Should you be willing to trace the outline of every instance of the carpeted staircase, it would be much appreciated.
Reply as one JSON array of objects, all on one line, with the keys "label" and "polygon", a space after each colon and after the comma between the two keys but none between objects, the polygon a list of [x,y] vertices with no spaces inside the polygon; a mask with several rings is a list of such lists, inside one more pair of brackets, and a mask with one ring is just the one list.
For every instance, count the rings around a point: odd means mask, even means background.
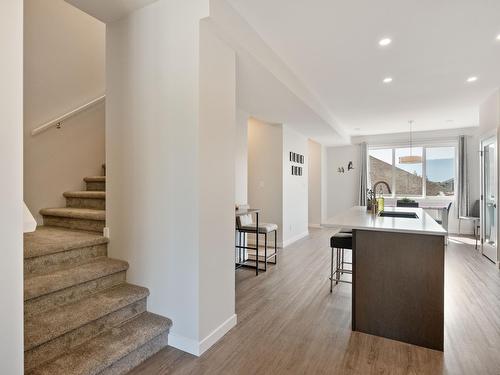
[{"label": "carpeted staircase", "polygon": [[107,239],[102,234],[105,223],[105,176],[85,177],[87,191],[65,192],[67,207],[40,210],[45,223],[34,232],[25,234],[24,245],[24,302],[25,318],[24,335],[25,373],[33,375],[82,375],[97,374],[116,375],[125,373],[167,345],[167,337],[171,323],[169,319],[147,312],[146,303],[149,291],[145,288],[126,283],[127,262],[107,258]]}]

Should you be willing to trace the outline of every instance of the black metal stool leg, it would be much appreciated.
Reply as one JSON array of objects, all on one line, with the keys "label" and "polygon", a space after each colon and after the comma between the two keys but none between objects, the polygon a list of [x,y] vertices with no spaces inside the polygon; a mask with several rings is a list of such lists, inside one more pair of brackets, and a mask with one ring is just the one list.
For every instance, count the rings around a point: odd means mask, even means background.
[{"label": "black metal stool leg", "polygon": [[340,262],[340,251],[337,247],[336,250],[336,270],[335,272],[336,284],[337,286],[340,278],[339,272]]},{"label": "black metal stool leg", "polygon": [[[239,232],[239,245],[241,246],[245,246],[243,244],[243,240],[244,234],[241,232]],[[240,246],[239,250],[239,261],[241,264],[242,260],[242,254],[243,250]]]},{"label": "black metal stool leg", "polygon": [[330,281],[330,293],[332,293],[333,287],[333,265],[334,253],[334,249],[332,246],[331,251],[331,264]]},{"label": "black metal stool leg", "polygon": [[342,269],[341,274],[345,273],[343,272],[344,266],[344,249],[341,249],[341,271]]},{"label": "black metal stool leg", "polygon": [[265,237],[265,247],[264,264],[264,270],[267,271],[267,233],[264,233]]},{"label": "black metal stool leg", "polygon": [[275,249],[275,255],[274,260],[275,258],[275,264],[277,264],[277,230],[275,230],[275,247],[274,245]]}]

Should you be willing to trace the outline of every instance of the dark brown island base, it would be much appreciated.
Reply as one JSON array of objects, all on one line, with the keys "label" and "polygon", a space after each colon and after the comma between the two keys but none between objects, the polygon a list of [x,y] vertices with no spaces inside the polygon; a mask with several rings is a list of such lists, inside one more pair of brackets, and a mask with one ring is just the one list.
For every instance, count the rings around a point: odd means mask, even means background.
[{"label": "dark brown island base", "polygon": [[415,213],[414,217],[385,217],[368,213],[365,207],[358,206],[330,220],[328,225],[353,230],[352,323],[352,330],[400,341],[436,350],[443,351],[444,321],[444,268],[445,230],[421,209],[407,208],[388,208],[386,212],[402,212]]}]

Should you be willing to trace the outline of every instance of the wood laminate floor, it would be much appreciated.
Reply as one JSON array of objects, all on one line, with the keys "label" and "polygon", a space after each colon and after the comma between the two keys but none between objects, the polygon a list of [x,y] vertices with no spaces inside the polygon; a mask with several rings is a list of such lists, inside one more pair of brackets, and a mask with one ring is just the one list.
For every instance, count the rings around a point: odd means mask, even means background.
[{"label": "wood laminate floor", "polygon": [[170,347],[163,350],[130,373],[130,375],[191,374],[434,374],[500,375],[500,273],[497,267],[473,249],[473,240],[461,237],[451,237],[446,252],[445,299],[445,353],[351,331],[351,285],[341,283],[329,294],[329,237],[335,232],[329,229],[311,229],[311,236],[280,251],[279,265],[256,277],[253,270],[240,269],[236,274],[236,307],[239,324],[201,357],[197,358]]}]

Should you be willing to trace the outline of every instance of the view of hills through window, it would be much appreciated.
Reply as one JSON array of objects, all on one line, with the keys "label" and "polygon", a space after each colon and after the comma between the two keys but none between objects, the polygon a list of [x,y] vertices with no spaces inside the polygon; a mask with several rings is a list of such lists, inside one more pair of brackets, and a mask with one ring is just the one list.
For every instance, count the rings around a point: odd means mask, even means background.
[{"label": "view of hills through window", "polygon": [[[395,196],[402,197],[422,196],[424,194],[423,187],[425,178],[425,196],[449,196],[454,195],[455,157],[455,147],[447,147],[426,147],[424,152],[424,147],[412,147],[411,154],[414,156],[421,156],[423,160],[422,163],[404,164],[399,162],[399,157],[410,155],[410,148],[401,148],[373,149],[369,150],[369,167],[370,181],[371,185],[379,181],[385,181],[395,192]],[[387,188],[380,184],[379,187],[384,194],[388,194]]]}]

